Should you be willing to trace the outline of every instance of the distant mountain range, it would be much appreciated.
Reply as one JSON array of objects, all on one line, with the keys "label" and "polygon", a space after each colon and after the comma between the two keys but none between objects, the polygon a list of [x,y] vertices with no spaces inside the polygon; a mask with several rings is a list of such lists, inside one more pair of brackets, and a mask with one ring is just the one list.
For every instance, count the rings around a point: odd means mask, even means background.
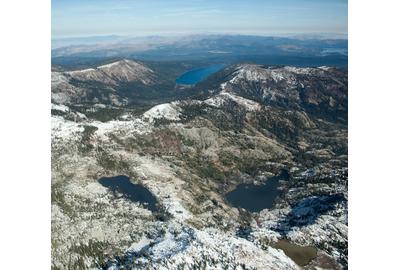
[{"label": "distant mountain range", "polygon": [[72,58],[105,58],[120,57],[133,58],[141,60],[162,61],[204,60],[205,59],[228,62],[256,62],[260,64],[276,64],[312,66],[319,65],[347,66],[347,38],[329,38],[321,36],[301,36],[287,37],[236,35],[189,35],[187,36],[173,36],[165,37],[161,36],[139,37],[108,36],[102,37],[59,39],[53,40],[52,58],[54,64],[61,64],[67,62]]}]

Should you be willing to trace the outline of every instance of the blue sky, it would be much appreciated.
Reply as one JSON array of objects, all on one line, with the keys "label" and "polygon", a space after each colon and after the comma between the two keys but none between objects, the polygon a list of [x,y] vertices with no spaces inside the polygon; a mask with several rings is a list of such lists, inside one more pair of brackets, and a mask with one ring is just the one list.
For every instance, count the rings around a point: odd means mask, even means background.
[{"label": "blue sky", "polygon": [[347,34],[347,0],[243,0],[239,1],[233,0],[52,0],[52,37],[92,36],[101,35],[146,35],[169,34],[215,33],[264,34],[309,33],[342,33]]}]

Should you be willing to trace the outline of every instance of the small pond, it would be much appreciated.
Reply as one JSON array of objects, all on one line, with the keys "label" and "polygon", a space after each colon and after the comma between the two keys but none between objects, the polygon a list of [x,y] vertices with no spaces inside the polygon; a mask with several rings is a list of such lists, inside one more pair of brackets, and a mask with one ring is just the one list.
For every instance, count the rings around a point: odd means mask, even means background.
[{"label": "small pond", "polygon": [[235,207],[239,208],[243,208],[249,211],[254,212],[258,212],[262,210],[267,208],[271,208],[274,204],[276,198],[281,194],[281,190],[279,190],[279,180],[288,180],[289,176],[288,172],[285,170],[278,175],[273,177],[268,178],[262,185],[248,184],[241,184],[236,187],[233,191],[227,193],[225,197],[230,204]]},{"label": "small pond", "polygon": [[157,199],[147,188],[142,185],[138,184],[133,184],[129,179],[129,177],[122,175],[111,177],[103,177],[98,180],[100,184],[112,191],[115,196],[122,196],[134,202],[138,202],[144,205],[145,207],[154,212],[157,210]]},{"label": "small pond", "polygon": [[283,250],[285,254],[293,260],[297,264],[301,266],[304,266],[310,263],[311,261],[317,257],[317,250],[315,247],[311,246],[302,246],[292,243],[285,239],[281,239],[276,243],[272,246],[275,248]]},{"label": "small pond", "polygon": [[191,70],[183,74],[176,79],[176,83],[179,84],[189,85],[193,85],[203,80],[209,76],[210,75],[222,69],[225,65],[223,64],[215,64],[213,65],[201,68]]}]

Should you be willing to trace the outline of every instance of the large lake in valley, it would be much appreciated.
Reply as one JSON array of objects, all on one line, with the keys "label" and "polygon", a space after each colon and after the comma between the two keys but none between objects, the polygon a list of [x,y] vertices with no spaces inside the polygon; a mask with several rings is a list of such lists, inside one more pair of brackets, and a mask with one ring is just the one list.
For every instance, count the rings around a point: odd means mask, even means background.
[{"label": "large lake in valley", "polygon": [[281,180],[288,180],[289,176],[288,171],[282,171],[279,175],[268,178],[264,183],[260,185],[250,184],[241,184],[236,187],[233,191],[227,193],[225,197],[230,204],[235,207],[239,208],[243,208],[249,211],[254,212],[258,212],[264,209],[268,208],[272,208],[277,197],[281,194],[281,190],[279,188],[280,183],[278,182]]},{"label": "large lake in valley", "polygon": [[225,65],[223,64],[215,64],[205,67],[191,70],[183,74],[176,79],[176,83],[180,84],[189,85],[193,85],[205,79],[212,74],[222,69]]},{"label": "large lake in valley", "polygon": [[157,210],[157,200],[155,196],[145,187],[143,185],[137,184],[132,183],[129,179],[129,177],[122,175],[111,177],[103,177],[98,180],[100,184],[107,188],[114,193],[115,196],[122,196],[134,202],[138,202],[142,204],[147,208],[153,212]]}]

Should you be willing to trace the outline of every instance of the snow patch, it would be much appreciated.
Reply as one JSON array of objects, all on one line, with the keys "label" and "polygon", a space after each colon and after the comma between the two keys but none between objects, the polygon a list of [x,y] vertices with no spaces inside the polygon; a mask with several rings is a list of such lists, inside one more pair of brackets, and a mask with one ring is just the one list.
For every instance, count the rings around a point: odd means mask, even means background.
[{"label": "snow patch", "polygon": [[109,68],[113,67],[114,66],[121,64],[122,61],[117,61],[115,62],[99,66],[98,65],[98,69]]},{"label": "snow patch", "polygon": [[129,247],[128,252],[139,252],[141,249],[150,244],[151,240],[144,236],[142,236],[142,238],[137,242],[133,244]]},{"label": "snow patch", "polygon": [[138,259],[146,264],[150,263],[154,269],[177,269],[179,265],[185,265],[189,269],[196,268],[196,263],[205,261],[210,268],[206,269],[225,269],[228,265],[228,269],[240,269],[243,264],[246,268],[255,269],[300,269],[295,263],[280,250],[269,247],[265,250],[261,249],[248,240],[224,233],[214,228],[208,228],[201,230],[187,227],[174,222],[169,225],[165,235],[148,246],[149,248],[148,252],[151,256],[151,262],[148,258],[142,257]]},{"label": "snow patch", "polygon": [[206,104],[215,107],[219,108],[225,104],[228,100],[231,100],[235,102],[239,105],[245,108],[246,110],[251,111],[257,111],[261,109],[261,105],[258,103],[254,101],[238,96],[228,92],[223,91],[220,94],[208,99],[203,102]]},{"label": "snow patch", "polygon": [[324,70],[325,71],[329,71],[333,68],[331,67],[325,66],[321,66],[317,68]]},{"label": "snow patch", "polygon": [[153,123],[155,119],[160,119],[162,118],[173,121],[180,121],[181,109],[177,104],[178,103],[172,102],[174,103],[167,103],[158,105],[151,108],[151,109],[147,111],[143,114],[143,118],[148,120]]},{"label": "snow patch", "polygon": [[126,135],[125,136],[137,134],[146,134],[152,130],[152,125],[143,121],[140,119],[134,119],[130,121],[124,121],[114,120],[107,122],[101,122],[97,121],[93,122],[90,122],[90,125],[97,127],[96,135],[106,140],[108,133],[118,133],[122,136]]},{"label": "snow patch", "polygon": [[67,138],[75,139],[73,138],[78,138],[80,137],[75,134],[83,132],[84,128],[82,126],[75,122],[66,120],[62,117],[60,116],[52,116],[51,120],[52,132],[51,131],[52,139],[56,137],[62,138],[66,139]]},{"label": "snow patch", "polygon": [[70,111],[69,107],[61,104],[56,104],[52,103],[51,106],[52,104],[51,108],[52,110],[56,110],[64,112],[68,112]]},{"label": "snow patch", "polygon": [[92,68],[87,68],[89,69],[78,70],[66,72],[66,74],[73,75],[85,73],[92,72],[96,70]]}]

